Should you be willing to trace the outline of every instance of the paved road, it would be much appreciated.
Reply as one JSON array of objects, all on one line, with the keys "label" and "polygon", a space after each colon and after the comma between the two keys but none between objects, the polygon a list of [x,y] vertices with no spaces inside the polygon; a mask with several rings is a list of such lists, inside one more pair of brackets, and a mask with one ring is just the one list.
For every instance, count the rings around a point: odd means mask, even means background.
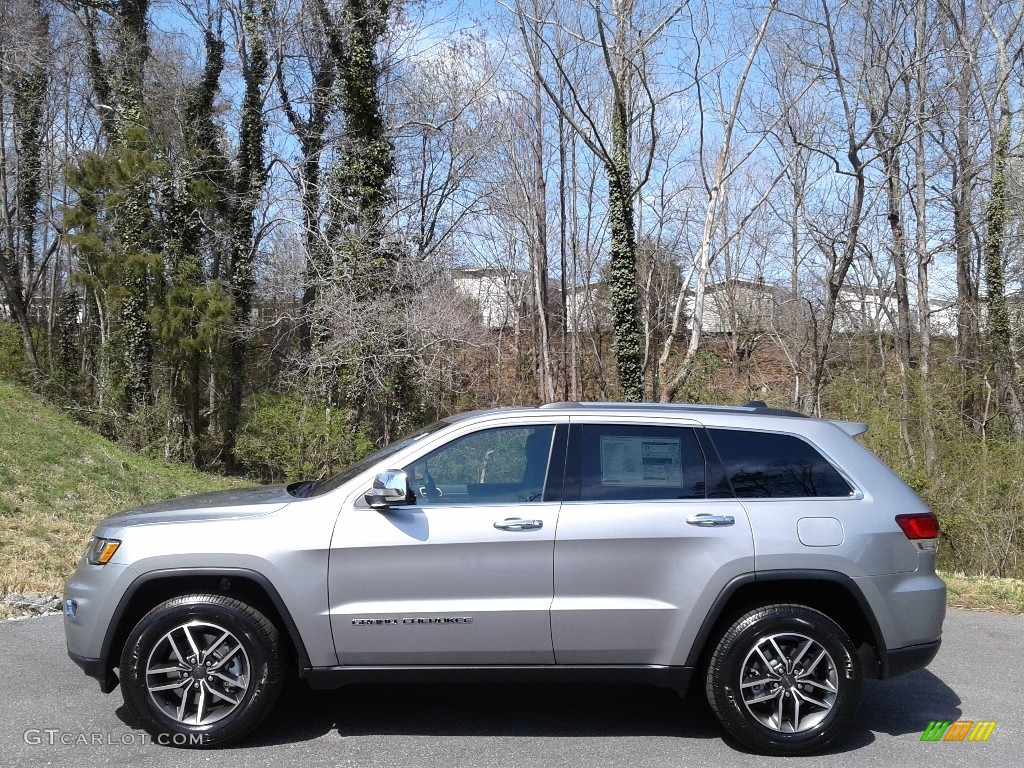
[{"label": "paved road", "polygon": [[[0,623],[0,766],[218,766],[346,766],[511,768],[515,766],[629,768],[653,766],[761,766],[770,762],[841,768],[856,766],[1005,766],[1017,764],[1024,749],[1024,706],[1019,692],[1024,681],[1024,618],[952,610],[947,619],[943,649],[930,668],[882,683],[868,681],[858,723],[850,740],[826,755],[786,760],[765,758],[746,753],[726,740],[707,708],[693,694],[685,703],[669,691],[638,687],[608,686],[361,686],[330,692],[291,689],[254,739],[241,746],[218,751],[186,751],[156,746],[128,719],[118,691],[107,697],[67,659],[59,616]],[[987,743],[922,743],[919,735],[930,720],[998,720],[998,725]]]}]

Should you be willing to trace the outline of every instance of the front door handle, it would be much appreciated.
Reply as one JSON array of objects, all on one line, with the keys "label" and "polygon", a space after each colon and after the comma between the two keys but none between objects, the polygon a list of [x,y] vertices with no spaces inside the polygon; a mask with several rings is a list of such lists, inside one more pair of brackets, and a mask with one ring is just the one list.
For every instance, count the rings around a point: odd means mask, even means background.
[{"label": "front door handle", "polygon": [[543,521],[534,519],[508,518],[494,523],[494,528],[501,530],[514,531],[535,530],[543,527]]},{"label": "front door handle", "polygon": [[714,527],[731,526],[735,524],[735,520],[733,516],[729,515],[718,515],[710,513],[697,513],[687,517],[686,522],[691,525],[702,527]]}]

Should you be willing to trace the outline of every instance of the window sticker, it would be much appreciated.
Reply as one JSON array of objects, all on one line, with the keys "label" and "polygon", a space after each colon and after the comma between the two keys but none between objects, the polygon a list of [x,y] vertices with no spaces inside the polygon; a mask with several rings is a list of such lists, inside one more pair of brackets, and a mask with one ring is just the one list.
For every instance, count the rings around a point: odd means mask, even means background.
[{"label": "window sticker", "polygon": [[628,437],[601,435],[601,483],[607,485],[624,485],[646,487],[678,487],[682,486],[681,440],[677,438]]}]

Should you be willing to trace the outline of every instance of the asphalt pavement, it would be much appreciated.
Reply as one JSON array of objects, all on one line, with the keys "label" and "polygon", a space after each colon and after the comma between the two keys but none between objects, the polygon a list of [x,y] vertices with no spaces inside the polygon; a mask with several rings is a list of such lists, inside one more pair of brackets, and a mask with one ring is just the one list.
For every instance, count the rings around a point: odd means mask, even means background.
[{"label": "asphalt pavement", "polygon": [[[1000,766],[1019,765],[1024,751],[1024,704],[1019,693],[1024,679],[1024,617],[953,610],[947,616],[942,649],[930,668],[883,682],[867,681],[858,721],[847,741],[825,754],[801,758],[766,758],[748,753],[727,739],[696,691],[683,701],[672,692],[653,688],[612,685],[357,686],[319,693],[298,685],[288,690],[259,732],[242,744],[222,750],[194,751],[156,745],[128,716],[118,690],[107,696],[67,658],[59,615],[0,623],[0,766],[144,766],[148,768],[200,766],[309,766],[509,768],[515,766],[629,768],[653,766],[761,766],[774,763],[841,768],[856,766]],[[998,723],[987,742],[921,742],[921,734],[932,720],[984,720]]]}]

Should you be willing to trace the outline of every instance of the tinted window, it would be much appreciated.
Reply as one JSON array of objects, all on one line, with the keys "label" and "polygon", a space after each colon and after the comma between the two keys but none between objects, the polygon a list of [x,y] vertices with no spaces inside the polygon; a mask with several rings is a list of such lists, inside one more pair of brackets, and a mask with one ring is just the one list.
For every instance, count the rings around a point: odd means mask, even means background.
[{"label": "tinted window", "polygon": [[579,443],[580,459],[580,500],[644,500],[705,498],[705,463],[703,454],[692,429],[633,425],[582,425]]},{"label": "tinted window", "polygon": [[852,488],[829,462],[813,446],[798,438],[790,435],[738,430],[710,429],[709,432],[737,496],[741,498],[814,497],[845,497],[852,494]]},{"label": "tinted window", "polygon": [[452,441],[405,468],[418,504],[491,503],[540,501],[543,492],[554,430],[554,425],[496,428],[473,433]]}]

